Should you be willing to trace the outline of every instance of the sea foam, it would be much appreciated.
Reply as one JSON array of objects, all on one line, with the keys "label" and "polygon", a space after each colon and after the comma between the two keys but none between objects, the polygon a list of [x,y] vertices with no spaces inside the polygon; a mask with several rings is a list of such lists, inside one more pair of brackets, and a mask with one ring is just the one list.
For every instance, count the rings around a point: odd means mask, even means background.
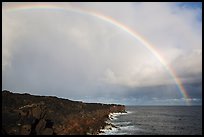
[{"label": "sea foam", "polygon": [[[130,122],[121,122],[113,123],[114,120],[118,119],[118,116],[123,115],[125,115],[132,112],[129,112],[125,113],[110,113],[109,116],[109,120],[106,121],[107,125],[106,124],[105,128],[100,130],[102,132],[98,134],[101,135],[123,135],[128,133],[124,132],[119,132],[117,131],[129,130],[127,129],[133,130],[131,129],[135,127],[134,126],[130,126],[128,125],[132,123]],[[123,127],[120,126],[123,125]]]}]

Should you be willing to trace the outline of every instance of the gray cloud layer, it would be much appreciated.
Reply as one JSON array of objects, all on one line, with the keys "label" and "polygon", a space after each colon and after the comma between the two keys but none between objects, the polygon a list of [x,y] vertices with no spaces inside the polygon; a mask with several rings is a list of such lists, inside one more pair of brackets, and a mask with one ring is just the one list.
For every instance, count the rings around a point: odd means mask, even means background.
[{"label": "gray cloud layer", "polygon": [[[87,96],[102,97],[115,95],[120,98],[127,97],[134,93],[136,97],[145,96],[150,99],[154,97],[146,87],[153,87],[158,90],[156,95],[158,98],[161,91],[164,98],[170,94],[172,98],[182,98],[175,86],[172,78],[157,59],[138,41],[119,28],[95,17],[83,14],[68,11],[56,10],[28,10],[10,11],[5,9],[10,7],[19,3],[3,4],[2,17],[2,34],[3,42],[2,49],[3,89],[8,89],[21,92],[30,92],[34,94],[47,95],[56,95],[62,97],[83,99]],[[87,9],[109,16],[121,22],[140,34],[147,40],[154,45],[155,49],[161,54],[168,64],[174,68],[183,83],[190,85],[194,83],[200,83],[202,80],[202,29],[201,21],[197,20],[197,16],[201,13],[199,8],[192,9],[180,7],[173,3],[70,3],[54,3],[57,5],[76,7],[86,10]],[[200,98],[202,87],[202,83],[197,90],[198,95],[193,98]],[[164,92],[157,86],[162,86],[167,91]],[[187,90],[189,94],[193,91]],[[142,88],[146,90],[139,90]]]}]

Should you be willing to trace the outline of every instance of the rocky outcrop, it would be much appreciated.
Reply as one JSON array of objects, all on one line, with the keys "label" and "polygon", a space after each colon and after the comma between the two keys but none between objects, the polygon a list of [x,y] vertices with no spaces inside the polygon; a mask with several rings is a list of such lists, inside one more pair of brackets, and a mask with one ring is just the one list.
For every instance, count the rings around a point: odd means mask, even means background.
[{"label": "rocky outcrop", "polygon": [[[52,120],[47,119],[46,115],[47,111],[46,104],[45,106],[44,102],[40,102],[40,103],[26,105],[17,109],[11,110],[11,114],[13,111],[14,115],[18,115],[18,117],[19,117],[17,121],[12,121],[15,122],[18,127],[17,126],[14,131],[10,130],[7,132],[11,134],[30,135],[51,135],[53,134],[53,130],[51,122],[50,121]],[[8,116],[13,116],[8,113],[7,111],[7,113]],[[7,127],[7,131],[8,129],[10,127]],[[4,117],[3,118],[4,120]]]},{"label": "rocky outcrop", "polygon": [[114,104],[110,107],[110,111],[111,113],[115,112],[126,113],[125,108],[125,106],[123,105],[114,105]]},{"label": "rocky outcrop", "polygon": [[17,135],[81,135],[98,134],[101,128],[106,126],[105,122],[109,114],[113,112],[125,112],[125,106],[121,105],[111,104],[89,103],[85,103],[76,101],[71,101],[71,100],[48,96],[36,96],[25,94],[12,93],[8,91],[2,91],[2,134]]}]

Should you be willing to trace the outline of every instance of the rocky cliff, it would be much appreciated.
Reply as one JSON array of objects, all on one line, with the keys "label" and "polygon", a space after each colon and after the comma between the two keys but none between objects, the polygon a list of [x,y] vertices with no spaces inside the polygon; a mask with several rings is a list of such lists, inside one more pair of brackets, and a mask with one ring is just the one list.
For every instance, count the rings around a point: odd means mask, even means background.
[{"label": "rocky cliff", "polygon": [[66,99],[59,98],[51,96],[36,96],[28,94],[23,94],[13,93],[9,91],[2,91],[2,134],[17,135],[71,135],[75,134],[80,135],[94,134],[98,134],[101,128],[102,128],[106,125],[105,121],[108,117],[109,113],[116,112],[125,112],[125,106],[123,105],[110,104],[92,103],[88,103],[73,101]]}]

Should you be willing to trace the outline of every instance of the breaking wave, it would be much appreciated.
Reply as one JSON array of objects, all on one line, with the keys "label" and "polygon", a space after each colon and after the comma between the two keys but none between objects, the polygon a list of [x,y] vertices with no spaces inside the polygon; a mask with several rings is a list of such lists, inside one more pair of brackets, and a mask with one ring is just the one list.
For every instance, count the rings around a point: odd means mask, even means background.
[{"label": "breaking wave", "polygon": [[124,115],[131,113],[133,113],[129,111],[126,113],[110,113],[109,116],[109,120],[106,121],[107,125],[106,124],[105,128],[100,130],[102,132],[98,135],[126,135],[131,133],[128,131],[138,130],[139,130],[139,129],[135,127],[135,126],[130,123],[132,122],[119,121],[115,121],[117,120],[119,116]]}]

